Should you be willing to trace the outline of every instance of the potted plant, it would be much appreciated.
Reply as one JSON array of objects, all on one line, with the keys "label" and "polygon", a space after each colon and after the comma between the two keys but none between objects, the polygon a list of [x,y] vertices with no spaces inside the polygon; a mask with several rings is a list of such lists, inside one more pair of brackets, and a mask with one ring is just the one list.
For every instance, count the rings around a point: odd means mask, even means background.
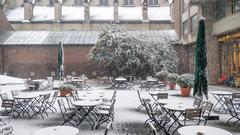
[{"label": "potted plant", "polygon": [[166,70],[161,70],[161,71],[156,73],[156,77],[166,85],[167,84],[166,79],[167,75],[168,77],[169,72]]},{"label": "potted plant", "polygon": [[68,94],[72,95],[73,87],[71,84],[64,84],[59,87],[60,95],[62,97],[66,96]]},{"label": "potted plant", "polygon": [[187,97],[190,96],[191,90],[192,86],[193,88],[194,82],[194,76],[195,75],[191,74],[185,73],[187,74],[183,74],[179,76],[178,77],[176,81],[176,83],[180,86],[181,94],[183,97]]},{"label": "potted plant", "polygon": [[178,77],[178,74],[176,73],[172,73],[168,74],[168,75],[166,79],[168,83],[170,91],[171,90],[175,90],[176,86],[176,81]]}]

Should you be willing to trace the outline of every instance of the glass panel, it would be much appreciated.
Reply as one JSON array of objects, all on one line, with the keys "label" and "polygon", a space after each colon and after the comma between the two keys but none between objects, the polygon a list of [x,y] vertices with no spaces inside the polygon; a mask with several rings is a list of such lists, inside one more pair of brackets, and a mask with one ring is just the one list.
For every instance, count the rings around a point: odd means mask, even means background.
[{"label": "glass panel", "polygon": [[83,6],[83,0],[75,0],[74,3],[76,6]]},{"label": "glass panel", "polygon": [[103,6],[107,6],[108,4],[108,0],[100,0],[100,5]]},{"label": "glass panel", "polygon": [[188,5],[188,0],[183,0],[182,4],[183,10],[184,13],[187,9]]},{"label": "glass panel", "polygon": [[226,15],[226,11],[225,13],[226,9],[226,1],[224,0],[217,0],[216,3],[216,19],[220,19],[225,17]]},{"label": "glass panel", "polygon": [[197,18],[197,14],[191,17],[191,32],[193,32],[197,30],[198,22]]},{"label": "glass panel", "polygon": [[234,12],[240,10],[240,0],[234,0],[233,3],[233,10]]},{"label": "glass panel", "polygon": [[184,23],[183,21],[183,33],[184,35],[188,34],[188,22],[187,19]]}]

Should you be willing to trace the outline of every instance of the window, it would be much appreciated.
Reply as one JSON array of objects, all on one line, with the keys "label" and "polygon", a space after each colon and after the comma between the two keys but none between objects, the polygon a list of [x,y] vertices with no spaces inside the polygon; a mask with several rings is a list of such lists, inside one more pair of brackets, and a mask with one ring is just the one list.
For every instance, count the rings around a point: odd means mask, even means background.
[{"label": "window", "polygon": [[197,30],[198,22],[197,18],[197,14],[191,17],[191,32],[193,32]]},{"label": "window", "polygon": [[149,0],[149,5],[159,5],[158,0]]},{"label": "window", "polygon": [[187,19],[184,23],[183,21],[183,33],[184,35],[188,34],[188,22]]},{"label": "window", "polygon": [[53,0],[49,0],[49,6],[53,6]]},{"label": "window", "polygon": [[83,0],[75,0],[74,3],[76,6],[83,6]]},{"label": "window", "polygon": [[188,4],[188,0],[183,0],[182,3],[183,10],[182,8],[183,13],[184,12],[187,11]]},{"label": "window", "polygon": [[124,5],[133,5],[133,0],[124,0]]},{"label": "window", "polygon": [[233,12],[235,12],[239,10],[240,10],[240,0],[233,0]]},{"label": "window", "polygon": [[108,0],[100,0],[100,6],[108,6]]},{"label": "window", "polygon": [[225,17],[226,15],[226,0],[217,0],[216,3],[216,18],[217,20]]}]

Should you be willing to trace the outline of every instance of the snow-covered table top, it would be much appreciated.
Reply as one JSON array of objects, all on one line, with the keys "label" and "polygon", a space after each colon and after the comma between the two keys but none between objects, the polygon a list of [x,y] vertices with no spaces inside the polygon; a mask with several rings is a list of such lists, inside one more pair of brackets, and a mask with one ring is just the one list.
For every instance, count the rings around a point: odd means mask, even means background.
[{"label": "snow-covered table top", "polygon": [[186,110],[187,109],[192,109],[196,108],[192,106],[193,105],[178,103],[171,103],[164,105],[164,109],[165,108],[172,111],[177,111],[182,112]]},{"label": "snow-covered table top", "polygon": [[207,126],[185,126],[183,127],[182,127],[178,129],[178,133],[181,135],[231,135],[233,134],[225,130],[219,128]]},{"label": "snow-covered table top", "polygon": [[98,101],[84,100],[81,100],[73,102],[73,105],[79,107],[87,107],[96,106],[100,104],[101,102],[102,101]]},{"label": "snow-covered table top", "polygon": [[214,91],[212,92],[211,93],[211,94],[220,95],[232,95],[234,93],[227,91]]},{"label": "snow-covered table top", "polygon": [[79,130],[77,128],[68,126],[54,126],[52,127],[43,128],[39,130],[37,130],[37,131],[32,134],[34,135],[79,135]]}]

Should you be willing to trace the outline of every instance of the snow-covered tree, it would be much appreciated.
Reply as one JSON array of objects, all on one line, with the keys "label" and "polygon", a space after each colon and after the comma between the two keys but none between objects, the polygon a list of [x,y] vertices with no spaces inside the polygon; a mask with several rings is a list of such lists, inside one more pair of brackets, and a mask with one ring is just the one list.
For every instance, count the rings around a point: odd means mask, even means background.
[{"label": "snow-covered tree", "polygon": [[160,71],[163,68],[167,68],[171,72],[175,72],[178,63],[178,59],[176,55],[176,52],[171,45],[167,44],[160,44],[147,41],[140,40],[139,38],[128,35],[126,31],[122,28],[117,25],[107,25],[100,33],[96,45],[91,49],[90,54],[90,59],[99,64],[103,67],[108,74],[106,75],[113,76],[118,76],[131,75],[139,77],[145,77],[149,75],[155,76],[156,71]]}]

